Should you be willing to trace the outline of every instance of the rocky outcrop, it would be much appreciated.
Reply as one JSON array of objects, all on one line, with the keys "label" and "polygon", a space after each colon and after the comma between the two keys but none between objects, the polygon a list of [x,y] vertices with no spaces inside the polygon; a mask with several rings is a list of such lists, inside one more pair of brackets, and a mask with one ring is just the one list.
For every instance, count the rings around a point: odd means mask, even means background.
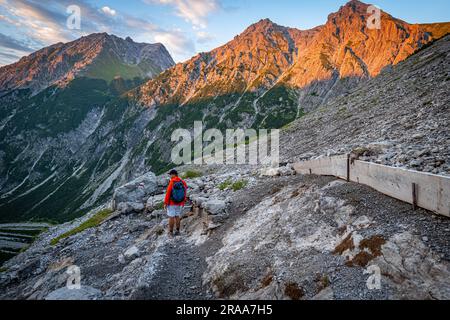
[{"label": "rocky outcrop", "polygon": [[158,188],[157,178],[154,173],[150,172],[116,189],[113,196],[113,209],[119,211],[120,213],[139,212],[143,211],[146,206],[147,200],[157,192]]}]

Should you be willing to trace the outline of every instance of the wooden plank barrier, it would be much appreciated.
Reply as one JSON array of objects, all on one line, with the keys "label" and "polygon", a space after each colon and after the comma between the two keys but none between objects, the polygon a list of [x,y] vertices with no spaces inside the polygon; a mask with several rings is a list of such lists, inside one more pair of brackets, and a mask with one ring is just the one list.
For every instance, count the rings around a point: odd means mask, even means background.
[{"label": "wooden plank barrier", "polygon": [[450,177],[442,176],[399,168],[393,167],[357,160],[350,162],[349,156],[336,156],[307,161],[294,164],[294,168],[298,174],[311,174],[335,176],[339,178],[366,185],[386,195],[411,204],[415,207],[420,207],[448,217],[450,217]]},{"label": "wooden plank barrier", "polygon": [[326,157],[314,160],[306,161],[294,164],[294,168],[297,173],[304,174],[309,174],[324,175],[335,176],[343,179],[347,179],[347,155],[344,156]]}]

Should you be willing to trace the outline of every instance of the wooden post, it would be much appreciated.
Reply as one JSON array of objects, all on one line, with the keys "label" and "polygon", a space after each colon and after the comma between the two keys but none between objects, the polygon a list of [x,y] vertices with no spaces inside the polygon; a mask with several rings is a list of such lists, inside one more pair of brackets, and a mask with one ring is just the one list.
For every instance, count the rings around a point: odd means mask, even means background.
[{"label": "wooden post", "polygon": [[415,211],[417,208],[417,187],[416,183],[412,183],[412,196],[413,210]]},{"label": "wooden post", "polygon": [[350,164],[351,166],[350,154],[348,154],[347,157],[347,182],[350,182]]},{"label": "wooden post", "polygon": [[312,175],[312,169],[309,169],[309,174]]}]

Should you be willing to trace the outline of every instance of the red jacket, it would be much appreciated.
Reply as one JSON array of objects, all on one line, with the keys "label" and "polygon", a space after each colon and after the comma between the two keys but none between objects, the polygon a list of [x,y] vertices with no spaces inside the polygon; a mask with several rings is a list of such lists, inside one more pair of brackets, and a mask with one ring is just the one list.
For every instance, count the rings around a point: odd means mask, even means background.
[{"label": "red jacket", "polygon": [[[188,187],[185,181],[184,181],[178,177],[176,177],[171,179],[169,184],[167,190],[165,198],[164,203],[166,206],[184,206],[186,201],[187,195],[187,191]],[[174,183],[179,182],[180,180],[183,184],[186,190],[185,197],[184,201],[180,203],[175,203],[171,198],[172,190]]]}]

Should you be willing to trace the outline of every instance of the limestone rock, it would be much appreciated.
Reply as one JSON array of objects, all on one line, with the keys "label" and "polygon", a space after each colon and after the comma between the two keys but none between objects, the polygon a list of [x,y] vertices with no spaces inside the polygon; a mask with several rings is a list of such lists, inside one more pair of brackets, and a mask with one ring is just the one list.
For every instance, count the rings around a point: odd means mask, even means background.
[{"label": "limestone rock", "polygon": [[96,300],[100,299],[102,295],[101,291],[96,289],[89,286],[81,286],[81,289],[70,289],[66,287],[56,290],[50,293],[44,300],[73,300],[77,301]]},{"label": "limestone rock", "polygon": [[162,208],[163,202],[164,202],[165,194],[160,194],[162,195],[156,195],[149,198],[148,199],[145,206],[146,210],[150,212],[157,210]]},{"label": "limestone rock", "polygon": [[139,257],[140,256],[140,252],[138,248],[135,246],[133,246],[126,250],[123,255],[126,260],[133,260]]},{"label": "limestone rock", "polygon": [[224,213],[226,208],[226,202],[222,200],[217,200],[213,199],[215,200],[209,200],[202,204],[202,206],[209,214],[214,215],[219,215]]},{"label": "limestone rock", "polygon": [[157,190],[158,185],[156,177],[154,173],[150,172],[116,189],[113,198],[113,202],[116,208],[123,213],[128,213],[134,211],[140,211],[144,210],[146,201],[149,196],[153,195]]}]

